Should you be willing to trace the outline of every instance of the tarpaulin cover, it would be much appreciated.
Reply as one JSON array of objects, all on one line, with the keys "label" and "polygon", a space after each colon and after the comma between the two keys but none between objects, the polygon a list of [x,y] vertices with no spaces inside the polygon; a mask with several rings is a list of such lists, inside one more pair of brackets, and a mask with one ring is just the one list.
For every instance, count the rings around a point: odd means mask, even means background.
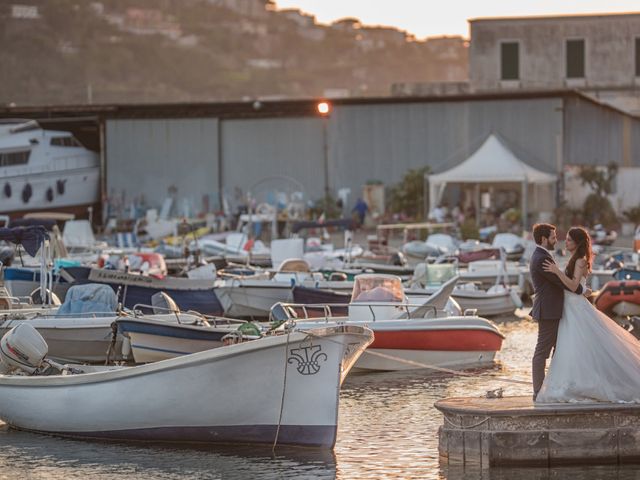
[{"label": "tarpaulin cover", "polygon": [[49,235],[43,226],[31,226],[29,227],[0,228],[0,240],[8,241],[17,245],[22,245],[28,254],[32,256],[35,256],[45,239],[49,239]]}]

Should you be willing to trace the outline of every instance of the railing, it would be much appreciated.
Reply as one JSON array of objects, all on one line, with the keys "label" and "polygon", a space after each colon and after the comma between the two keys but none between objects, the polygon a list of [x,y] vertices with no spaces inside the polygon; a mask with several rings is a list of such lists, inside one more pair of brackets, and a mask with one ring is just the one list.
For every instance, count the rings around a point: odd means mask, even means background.
[{"label": "railing", "polygon": [[191,315],[201,321],[206,325],[215,327],[219,324],[224,324],[226,325],[238,323],[237,324],[249,323],[246,320],[236,319],[206,315],[196,311],[190,310],[184,312],[174,308],[150,305],[138,303],[133,306],[132,311],[135,318],[139,318],[145,315],[141,309],[144,308],[154,311],[158,310],[167,312],[168,313],[173,313],[176,317],[177,323],[180,324],[186,323],[180,319],[180,314]]},{"label": "railing", "polygon": [[[402,313],[402,315],[397,315],[392,319],[405,318],[407,319],[416,318],[411,316],[417,309],[425,309],[425,312],[417,318],[437,318],[440,313],[449,316],[444,312],[431,305],[404,303],[395,304],[382,302],[319,304],[306,304],[278,302],[270,309],[269,321],[281,321],[292,320],[297,321],[308,320],[319,321],[324,320],[326,321],[340,319],[348,320],[348,308],[368,308],[372,318],[367,320],[373,321],[377,320],[374,307],[394,307]],[[317,316],[310,315],[310,311],[322,312],[323,315]],[[338,309],[346,312],[345,314],[333,312]],[[391,320],[386,313],[383,320]],[[433,313],[432,317],[427,314]],[[303,315],[301,318],[299,312]],[[279,318],[283,316],[284,314],[285,318]],[[382,315],[378,312],[378,316]]]}]

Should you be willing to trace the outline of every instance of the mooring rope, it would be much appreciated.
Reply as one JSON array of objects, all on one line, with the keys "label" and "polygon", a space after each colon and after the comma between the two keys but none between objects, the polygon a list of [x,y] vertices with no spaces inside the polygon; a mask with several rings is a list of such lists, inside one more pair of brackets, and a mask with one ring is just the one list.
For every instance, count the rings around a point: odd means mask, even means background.
[{"label": "mooring rope", "polygon": [[489,416],[486,417],[482,420],[476,423],[471,425],[467,425],[457,424],[450,419],[448,418],[446,414],[443,414],[444,420],[448,423],[454,427],[458,429],[472,429],[477,427],[487,422],[490,418]]},{"label": "mooring rope", "polygon": [[[428,369],[465,377],[477,377],[478,375],[474,373],[469,373],[461,371],[433,365],[406,359],[397,356],[376,352],[368,349],[363,352],[366,354],[373,355],[420,368]],[[500,382],[515,384],[526,385],[530,386],[533,382],[502,377],[489,377],[493,380]],[[336,343],[341,343],[322,336],[314,334],[313,332],[308,330],[298,329],[298,331],[305,333],[308,335],[323,338],[328,341],[332,341]]]},{"label": "mooring rope", "polygon": [[289,344],[291,331],[287,331],[287,336],[285,352],[285,362],[284,366],[283,387],[279,416],[276,432],[272,449],[272,453],[275,453],[275,449],[278,441],[281,425],[283,413],[284,404],[286,388],[287,378],[289,348]]}]

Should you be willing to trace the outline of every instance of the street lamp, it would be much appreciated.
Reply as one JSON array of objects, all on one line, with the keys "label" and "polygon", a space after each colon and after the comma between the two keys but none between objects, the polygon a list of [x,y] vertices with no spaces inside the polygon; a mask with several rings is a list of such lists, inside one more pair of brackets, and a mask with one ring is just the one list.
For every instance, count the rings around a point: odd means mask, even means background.
[{"label": "street lamp", "polygon": [[326,101],[320,101],[316,107],[318,112],[322,119],[323,143],[324,179],[325,189],[325,210],[328,210],[328,202],[330,197],[329,174],[328,144],[328,119],[331,109],[330,104]]}]

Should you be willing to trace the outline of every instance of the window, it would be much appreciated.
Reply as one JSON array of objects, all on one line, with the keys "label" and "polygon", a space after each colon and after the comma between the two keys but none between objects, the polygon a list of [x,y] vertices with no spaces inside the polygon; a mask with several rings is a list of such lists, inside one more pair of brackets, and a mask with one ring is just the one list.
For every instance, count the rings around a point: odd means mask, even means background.
[{"label": "window", "polygon": [[566,78],[585,78],[585,43],[584,39],[578,39],[574,40],[566,40]]},{"label": "window", "polygon": [[638,38],[635,38],[635,75],[636,77],[640,77],[640,37],[636,37]]},{"label": "window", "polygon": [[31,151],[27,150],[25,151],[5,153],[0,153],[0,167],[3,167],[28,164],[28,162]]},{"label": "window", "polygon": [[72,136],[68,136],[66,137],[55,137],[51,138],[50,144],[53,146],[72,147],[79,147],[83,146]]},{"label": "window", "polygon": [[516,42],[503,42],[501,45],[501,80],[519,80],[519,44]]}]

